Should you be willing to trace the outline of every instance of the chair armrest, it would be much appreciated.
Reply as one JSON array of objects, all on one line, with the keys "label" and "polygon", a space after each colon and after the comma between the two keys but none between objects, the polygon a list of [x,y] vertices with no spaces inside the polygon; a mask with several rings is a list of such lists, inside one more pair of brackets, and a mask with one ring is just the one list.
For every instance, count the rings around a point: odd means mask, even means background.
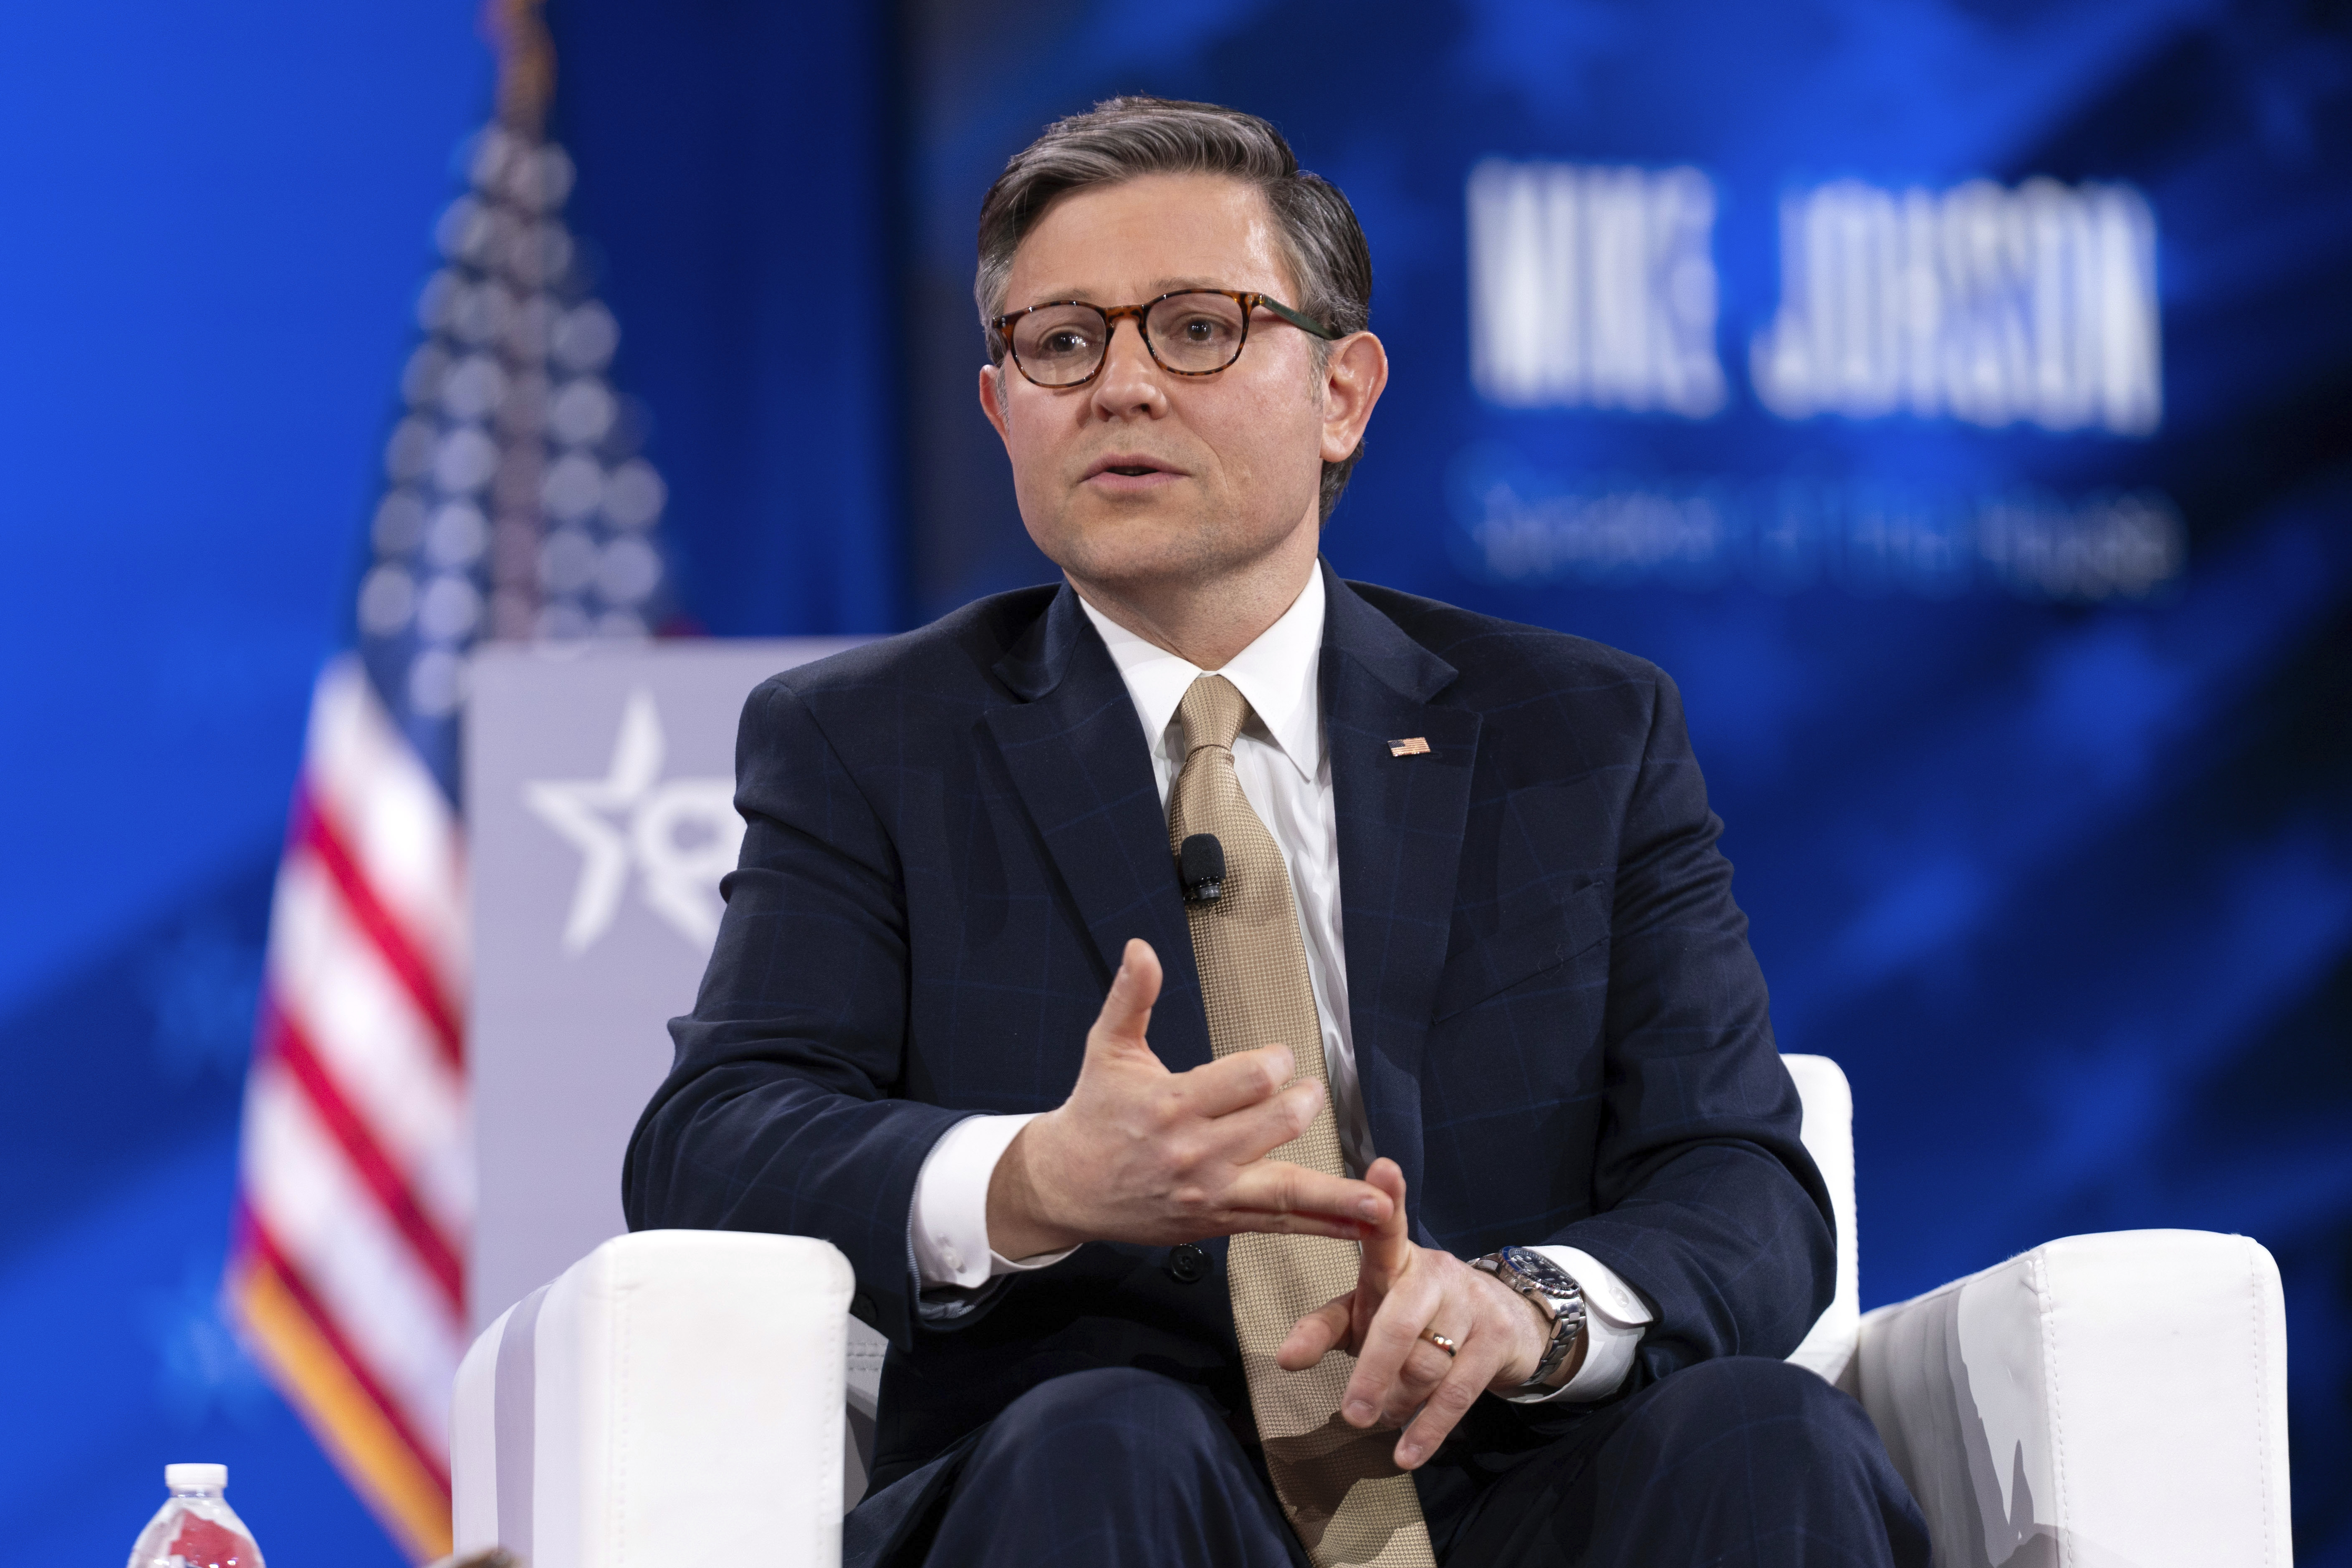
[{"label": "chair armrest", "polygon": [[667,1568],[680,1563],[761,1563],[793,1568],[837,1568],[844,1486],[845,1315],[854,1283],[847,1261],[829,1244],[806,1238],[727,1232],[652,1231],[613,1239],[503,1315],[474,1343],[458,1373],[453,1424],[455,1532],[460,1552],[502,1544],[540,1568]]},{"label": "chair armrest", "polygon": [[1864,1403],[1925,1513],[1941,1568],[1981,1568],[2006,1563],[2145,1568],[2290,1563],[2284,1303],[2277,1270],[2267,1251],[2245,1237],[2152,1229],[2062,1238],[1917,1299],[1867,1314],[1849,1387]]},{"label": "chair armrest", "polygon": [[1833,1298],[1789,1359],[1834,1384],[1844,1377],[1854,1355],[1859,1334],[1859,1289],[1852,1092],[1846,1077],[1835,1062],[1824,1057],[1798,1054],[1780,1058],[1799,1092],[1802,1108],[1801,1140],[1830,1192],[1836,1224],[1836,1281]]}]

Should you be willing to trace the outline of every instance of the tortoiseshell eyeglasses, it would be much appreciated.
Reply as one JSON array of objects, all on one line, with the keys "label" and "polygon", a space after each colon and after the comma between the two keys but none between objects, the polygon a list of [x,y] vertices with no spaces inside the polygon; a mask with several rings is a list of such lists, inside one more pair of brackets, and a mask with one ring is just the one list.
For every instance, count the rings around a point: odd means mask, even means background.
[{"label": "tortoiseshell eyeglasses", "polygon": [[997,317],[989,324],[1026,379],[1042,387],[1064,389],[1087,384],[1100,373],[1117,321],[1135,318],[1148,352],[1160,367],[1177,375],[1206,377],[1235,363],[1245,345],[1254,311],[1261,307],[1317,338],[1333,342],[1343,335],[1262,293],[1205,289],[1177,289],[1143,304],[1108,308],[1074,300],[1046,302]]}]

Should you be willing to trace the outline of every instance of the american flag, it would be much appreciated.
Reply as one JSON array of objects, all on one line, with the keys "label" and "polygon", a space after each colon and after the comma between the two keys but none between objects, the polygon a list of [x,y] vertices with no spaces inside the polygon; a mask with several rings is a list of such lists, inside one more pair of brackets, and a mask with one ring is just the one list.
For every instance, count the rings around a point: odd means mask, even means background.
[{"label": "american flag", "polygon": [[665,487],[635,449],[640,424],[606,378],[618,328],[595,297],[562,213],[573,173],[565,153],[541,133],[552,70],[534,0],[503,0],[488,16],[503,51],[500,112],[465,149],[466,184],[434,229],[442,259],[418,298],[419,339],[402,376],[402,412],[384,447],[383,493],[371,521],[351,645],[319,677],[274,903],[256,1047],[246,1095],[239,1205],[226,1289],[249,1347],[404,1548],[421,1560],[450,1550],[448,1426],[452,1381],[467,1340],[464,1264],[473,1205],[464,1027],[468,981],[466,860],[457,755],[468,650],[480,640],[646,637],[668,603],[658,532]]}]

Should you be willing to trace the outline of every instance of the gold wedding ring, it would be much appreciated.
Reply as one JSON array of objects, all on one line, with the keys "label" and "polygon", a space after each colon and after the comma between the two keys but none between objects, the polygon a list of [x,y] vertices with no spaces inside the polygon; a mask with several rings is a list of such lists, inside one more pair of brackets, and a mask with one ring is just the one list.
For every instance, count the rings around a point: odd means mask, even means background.
[{"label": "gold wedding ring", "polygon": [[1431,1328],[1424,1328],[1419,1337],[1433,1345],[1452,1358],[1458,1353],[1458,1342]]}]

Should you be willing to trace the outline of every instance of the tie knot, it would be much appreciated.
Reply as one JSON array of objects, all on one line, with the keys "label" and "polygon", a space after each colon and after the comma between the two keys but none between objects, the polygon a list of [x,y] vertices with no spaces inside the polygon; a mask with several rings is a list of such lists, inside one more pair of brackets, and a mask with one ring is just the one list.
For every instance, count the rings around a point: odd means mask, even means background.
[{"label": "tie knot", "polygon": [[1186,755],[1207,745],[1230,750],[1250,710],[1247,701],[1231,681],[1220,675],[1204,674],[1192,683],[1180,703],[1179,712],[1184,723]]}]

